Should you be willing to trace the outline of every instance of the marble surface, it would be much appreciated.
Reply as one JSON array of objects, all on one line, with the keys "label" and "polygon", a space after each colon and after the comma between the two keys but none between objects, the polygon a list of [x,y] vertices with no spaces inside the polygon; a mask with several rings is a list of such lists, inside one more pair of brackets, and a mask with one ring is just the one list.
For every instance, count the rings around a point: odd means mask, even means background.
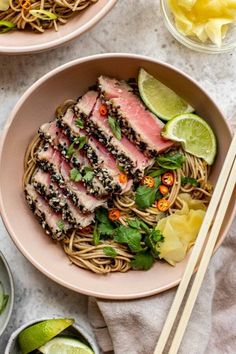
[{"label": "marble surface", "polygon": [[[2,128],[16,102],[26,89],[39,78],[50,70],[73,59],[97,53],[114,52],[125,52],[142,54],[156,58],[180,68],[200,83],[218,103],[229,119],[236,108],[236,52],[222,55],[210,55],[193,52],[177,43],[168,32],[165,27],[162,19],[158,0],[118,0],[117,5],[98,25],[75,41],[61,48],[40,54],[17,56],[0,56],[0,105],[1,109],[0,122],[0,128]],[[43,316],[58,315],[75,317],[84,327],[92,331],[87,321],[87,297],[68,290],[54,283],[36,270],[20,253],[11,240],[2,224],[0,224],[0,248],[5,255],[11,267],[14,277],[16,291],[15,296],[15,302],[13,314],[7,329],[0,340],[0,353],[3,353],[8,339],[13,330],[26,321]]]}]

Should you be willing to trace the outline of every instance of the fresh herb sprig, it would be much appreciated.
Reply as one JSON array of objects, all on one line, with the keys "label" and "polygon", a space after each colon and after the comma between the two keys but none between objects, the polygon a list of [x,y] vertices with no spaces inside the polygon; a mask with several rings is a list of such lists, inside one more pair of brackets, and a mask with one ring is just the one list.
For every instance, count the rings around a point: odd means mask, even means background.
[{"label": "fresh herb sprig", "polygon": [[181,177],[181,185],[184,185],[189,184],[193,186],[197,187],[199,186],[199,182],[194,178],[190,177]]},{"label": "fresh herb sprig", "polygon": [[73,154],[77,151],[81,150],[87,142],[87,137],[85,136],[82,136],[75,138],[71,145],[69,146],[67,150],[66,155],[69,158],[71,158]]},{"label": "fresh herb sprig", "polygon": [[174,153],[172,153],[161,155],[157,157],[156,156],[156,161],[159,166],[165,169],[170,170],[175,170],[181,168],[186,159],[184,155],[178,152]]},{"label": "fresh herb sprig", "polygon": [[[156,257],[157,259],[159,254],[158,249],[159,244],[165,240],[160,231],[149,227],[144,221],[139,218],[131,218],[126,220],[127,226],[119,224],[116,222],[111,222],[109,219],[107,210],[104,208],[99,208],[96,212],[96,222],[93,233],[93,244],[98,245],[101,239],[105,239],[109,238],[114,240],[115,242],[126,245],[134,255],[131,265],[132,269],[139,269],[148,270],[152,265]],[[107,256],[113,258],[117,257],[117,252],[115,248],[110,246],[104,246],[103,253]]]},{"label": "fresh herb sprig", "polygon": [[103,253],[107,256],[113,258],[115,258],[118,254],[116,250],[114,250],[116,249],[110,246],[105,246],[103,249]]},{"label": "fresh herb sprig", "polygon": [[149,207],[154,203],[157,198],[158,189],[161,183],[161,181],[159,177],[156,177],[155,179],[155,183],[154,187],[151,188],[145,185],[141,186],[138,187],[136,191],[135,198],[135,202],[137,206],[141,209],[145,209]]}]

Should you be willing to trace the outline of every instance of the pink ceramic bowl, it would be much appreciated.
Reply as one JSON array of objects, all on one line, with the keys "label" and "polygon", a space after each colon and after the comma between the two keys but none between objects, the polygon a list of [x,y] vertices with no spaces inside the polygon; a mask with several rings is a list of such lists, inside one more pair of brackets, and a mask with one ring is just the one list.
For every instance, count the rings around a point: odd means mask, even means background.
[{"label": "pink ceramic bowl", "polygon": [[[194,106],[198,114],[206,118],[213,128],[217,136],[219,149],[216,161],[212,170],[211,179],[214,184],[219,174],[232,138],[231,133],[222,113],[216,104],[202,88],[188,76],[173,67],[150,58],[130,54],[106,54],[80,59],[66,64],[48,73],[29,88],[16,105],[7,123],[2,137],[0,153],[0,206],[3,220],[8,231],[16,245],[27,258],[34,265],[42,272],[55,281],[78,292],[94,296],[113,299],[129,299],[142,297],[158,293],[177,285],[181,278],[187,263],[187,259],[173,267],[165,263],[158,262],[148,271],[131,271],[125,274],[111,274],[104,276],[97,275],[70,264],[61,247],[44,234],[41,227],[33,216],[25,201],[22,189],[23,159],[28,144],[41,124],[53,118],[55,109],[60,103],[69,98],[75,98],[83,94],[94,83],[100,74],[108,75],[124,79],[137,76],[138,70],[142,67],[168,85]],[[221,244],[228,230],[233,217],[234,205],[236,194],[234,194],[223,224],[217,246]]]},{"label": "pink ceramic bowl", "polygon": [[58,33],[54,29],[46,31],[42,34],[34,33],[31,31],[11,31],[0,36],[0,54],[22,54],[39,52],[54,48],[64,44],[74,39],[83,33],[88,30],[104,17],[115,4],[117,0],[100,0],[89,7],[68,21],[67,24],[59,26]]}]

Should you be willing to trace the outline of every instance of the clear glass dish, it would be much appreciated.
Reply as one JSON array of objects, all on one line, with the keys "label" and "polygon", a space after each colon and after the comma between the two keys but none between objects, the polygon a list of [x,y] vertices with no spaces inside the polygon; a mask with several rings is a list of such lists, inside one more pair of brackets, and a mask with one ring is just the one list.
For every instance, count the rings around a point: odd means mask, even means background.
[{"label": "clear glass dish", "polygon": [[236,24],[230,25],[229,29],[226,36],[223,40],[220,48],[215,45],[209,41],[203,43],[196,37],[187,37],[178,31],[175,25],[174,17],[169,7],[168,0],[160,0],[161,9],[164,19],[166,27],[176,40],[187,47],[193,50],[201,52],[216,54],[222,53],[229,52],[236,48]]}]

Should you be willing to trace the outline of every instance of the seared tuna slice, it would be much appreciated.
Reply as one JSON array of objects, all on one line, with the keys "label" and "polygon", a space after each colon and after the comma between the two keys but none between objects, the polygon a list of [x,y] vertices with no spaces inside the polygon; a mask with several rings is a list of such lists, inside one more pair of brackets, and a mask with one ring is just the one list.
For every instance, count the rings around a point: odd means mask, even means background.
[{"label": "seared tuna slice", "polygon": [[79,137],[86,137],[87,141],[83,149],[86,153],[87,157],[90,161],[93,167],[95,175],[100,181],[104,187],[107,192],[116,193],[120,192],[127,189],[127,185],[119,183],[119,176],[121,173],[118,167],[114,158],[111,154],[98,140],[93,137],[87,137],[86,131],[76,126],[75,121],[76,119],[73,112],[69,109],[64,116],[59,123],[63,130],[70,139],[72,141]]},{"label": "seared tuna slice", "polygon": [[148,158],[142,153],[138,150],[136,146],[125,137],[119,140],[115,137],[109,125],[108,121],[108,117],[100,114],[100,106],[102,105],[102,101],[99,98],[96,103],[93,111],[89,118],[87,118],[86,122],[87,130],[92,134],[100,141],[101,141],[117,160],[120,166],[123,167],[126,172],[139,179],[142,178],[145,169],[153,163],[153,160]]},{"label": "seared tuna slice", "polygon": [[96,198],[92,195],[87,192],[83,184],[84,183],[71,181],[70,176],[71,167],[64,161],[62,161],[60,168],[61,175],[64,181],[66,188],[74,203],[75,204],[84,212],[91,212],[95,210],[95,208],[106,205],[106,199],[104,198]]},{"label": "seared tuna slice", "polygon": [[96,102],[98,96],[98,92],[91,90],[90,90],[81,97],[78,102],[74,107],[74,111],[82,118],[84,118],[88,117],[91,113]]},{"label": "seared tuna slice", "polygon": [[75,182],[71,180],[70,174],[72,169],[70,165],[63,159],[59,151],[54,150],[50,145],[47,150],[43,149],[38,152],[37,158],[39,166],[45,170],[45,171],[49,171],[53,180],[59,183],[60,187],[65,190],[67,194],[71,197],[75,205],[78,206],[83,213],[91,212],[97,207],[106,205],[104,198],[96,198],[92,195],[88,193],[82,182]]},{"label": "seared tuna slice", "polygon": [[35,189],[32,185],[28,184],[25,189],[26,199],[30,207],[39,220],[46,233],[51,235],[53,239],[59,240],[63,238],[67,232],[71,227],[70,223],[63,221],[61,213],[56,213],[40,195]]},{"label": "seared tuna slice", "polygon": [[114,98],[118,97],[122,97],[128,93],[126,92],[131,92],[134,90],[124,81],[119,81],[116,79],[111,78],[104,76],[100,76],[98,79],[98,86],[101,96],[105,101]]},{"label": "seared tuna slice", "polygon": [[62,116],[58,118],[58,123],[59,127],[62,127],[66,133],[66,135],[72,138],[73,140],[73,136],[70,136],[71,130],[70,132],[70,128],[73,122],[73,132],[71,132],[78,135],[80,134],[80,130],[83,126],[84,119],[88,117],[91,113],[96,102],[98,95],[98,93],[94,91],[88,91],[87,93],[82,96],[79,100],[77,104],[72,107],[67,109],[66,113]]},{"label": "seared tuna slice", "polygon": [[78,207],[76,207],[70,199],[67,199],[67,208],[63,209],[63,217],[79,228],[84,228],[90,225],[94,220],[94,213],[82,213],[80,212]]},{"label": "seared tuna slice", "polygon": [[[59,127],[57,127],[56,121],[52,121],[54,122],[44,124],[40,127],[39,132],[41,136],[53,146],[53,148],[58,149],[66,160],[70,161],[75,168],[79,168],[80,172],[82,175],[82,180],[85,185],[90,193],[97,195],[106,195],[107,193],[100,181],[96,178],[95,173],[92,179],[87,179],[86,177],[88,169],[91,169],[92,167],[84,152],[74,149],[70,142],[68,138]],[[68,155],[67,153],[71,147],[73,150],[73,154]]]},{"label": "seared tuna slice", "polygon": [[39,133],[41,137],[47,141],[54,147],[59,150],[62,154],[62,155],[66,156],[66,153],[68,148],[70,144],[70,140],[68,138],[62,131],[62,130],[57,127],[56,121],[51,121],[53,122],[43,124],[39,129]]},{"label": "seared tuna slice", "polygon": [[58,211],[62,211],[62,210],[66,205],[66,197],[63,193],[62,189],[52,180],[50,175],[48,172],[44,172],[43,170],[38,169],[32,178],[32,184],[37,191],[45,198],[49,201],[50,206],[55,210]]},{"label": "seared tuna slice", "polygon": [[94,214],[90,213],[84,214],[80,212],[79,208],[75,206],[69,198],[64,195],[63,191],[51,178],[50,174],[41,170],[37,170],[35,174],[32,179],[32,183],[36,190],[43,196],[48,200],[49,204],[54,210],[62,212],[62,216],[63,220],[68,220],[70,223],[79,228],[83,228],[89,225],[93,222],[94,218]]},{"label": "seared tuna slice", "polygon": [[160,134],[164,124],[146,108],[139,98],[132,92],[132,88],[128,85],[119,81],[105,77],[99,77],[99,88],[105,101],[107,102],[110,107],[110,113],[116,116],[120,123],[122,131],[123,131],[130,141],[134,142],[138,147],[142,151],[148,156],[153,157],[173,146],[173,142],[169,141],[163,139]]}]

